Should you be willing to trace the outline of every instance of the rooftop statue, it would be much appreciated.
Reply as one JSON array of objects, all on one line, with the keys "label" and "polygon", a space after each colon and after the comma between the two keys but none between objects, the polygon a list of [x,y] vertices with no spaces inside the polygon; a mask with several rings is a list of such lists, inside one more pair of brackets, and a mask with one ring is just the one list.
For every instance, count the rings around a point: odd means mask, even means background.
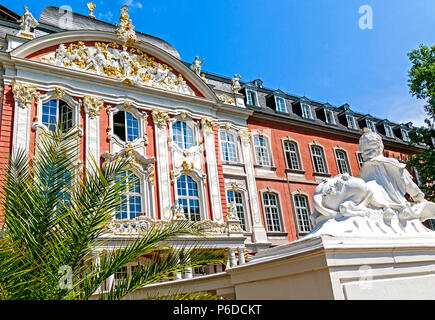
[{"label": "rooftop statue", "polygon": [[[384,147],[380,136],[366,128],[359,142],[359,150],[362,154],[364,161],[358,177],[352,177],[347,174],[342,174],[324,181],[316,187],[313,200],[315,211],[311,217],[312,222],[315,227],[311,234],[324,234],[341,235],[345,234],[364,235],[374,235],[417,234],[433,232],[423,226],[422,221],[435,218],[435,204],[424,199],[424,194],[413,181],[411,176],[406,169],[406,165],[393,158],[387,158],[382,155]],[[405,194],[411,195],[413,202],[409,201],[405,198]]]},{"label": "rooftop statue", "polygon": [[231,81],[231,88],[234,93],[238,93],[238,92],[241,88],[240,82],[239,81],[241,80],[241,76],[237,74],[235,74]]},{"label": "rooftop statue", "polygon": [[204,57],[201,62],[200,60],[199,62],[199,57],[197,55],[192,63],[190,68],[199,76],[201,77],[202,62],[203,63],[205,59]]},{"label": "rooftop statue", "polygon": [[38,22],[29,11],[28,7],[24,6],[25,13],[21,16],[20,20],[17,21],[21,23],[20,26],[21,31],[20,31],[19,35],[22,35],[33,36],[33,32],[30,30],[36,28],[39,24]]}]

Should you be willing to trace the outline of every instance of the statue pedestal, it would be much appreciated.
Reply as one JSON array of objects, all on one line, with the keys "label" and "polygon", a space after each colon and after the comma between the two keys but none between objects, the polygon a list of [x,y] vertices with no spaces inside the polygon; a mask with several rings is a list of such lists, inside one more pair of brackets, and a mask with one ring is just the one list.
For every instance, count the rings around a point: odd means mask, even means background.
[{"label": "statue pedestal", "polygon": [[291,243],[259,252],[251,262],[228,270],[235,292],[235,299],[259,299],[272,300],[303,299],[371,299],[435,299],[435,236],[431,235],[417,236],[396,236],[350,237],[321,235],[304,238]]}]

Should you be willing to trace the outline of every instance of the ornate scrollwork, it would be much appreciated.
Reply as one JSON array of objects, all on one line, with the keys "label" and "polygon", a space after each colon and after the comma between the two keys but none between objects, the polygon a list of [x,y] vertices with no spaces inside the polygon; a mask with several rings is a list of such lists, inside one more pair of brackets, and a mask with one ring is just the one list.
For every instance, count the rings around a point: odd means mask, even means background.
[{"label": "ornate scrollwork", "polygon": [[171,67],[165,64],[156,62],[154,58],[149,56],[145,53],[138,49],[134,48],[129,49],[124,46],[120,51],[120,46],[116,43],[107,43],[95,42],[93,47],[87,46],[82,42],[70,44],[67,48],[64,44],[60,44],[56,51],[41,58],[42,62],[63,67],[70,69],[77,70],[117,79],[122,83],[128,86],[142,85],[166,90],[189,95],[195,95],[193,90],[189,87],[181,74],[176,75]]},{"label": "ornate scrollwork", "polygon": [[228,96],[223,94],[221,95],[217,94],[216,96],[217,96],[219,101],[229,104],[234,104],[235,100],[232,98]]},{"label": "ornate scrollwork", "polygon": [[209,134],[213,132],[213,129],[216,123],[214,120],[206,119],[207,118],[202,118],[201,121],[201,126],[203,129],[205,133]]},{"label": "ornate scrollwork", "polygon": [[155,109],[153,109],[151,114],[154,122],[155,123],[160,127],[162,127],[166,126],[167,122],[170,118],[167,112],[162,111]]},{"label": "ornate scrollwork", "polygon": [[14,95],[14,99],[18,106],[24,109],[25,108],[29,106],[30,106],[33,101],[34,98],[38,99],[39,95],[39,94],[36,87],[28,85],[25,85],[17,83],[13,83],[12,88],[12,90]]},{"label": "ornate scrollwork", "polygon": [[85,96],[83,99],[83,104],[85,108],[85,111],[89,116],[92,119],[98,116],[100,116],[99,115],[104,104],[104,100],[94,97],[89,96]]},{"label": "ornate scrollwork", "polygon": [[241,128],[238,130],[241,141],[245,144],[249,144],[250,142],[250,130],[247,128]]}]

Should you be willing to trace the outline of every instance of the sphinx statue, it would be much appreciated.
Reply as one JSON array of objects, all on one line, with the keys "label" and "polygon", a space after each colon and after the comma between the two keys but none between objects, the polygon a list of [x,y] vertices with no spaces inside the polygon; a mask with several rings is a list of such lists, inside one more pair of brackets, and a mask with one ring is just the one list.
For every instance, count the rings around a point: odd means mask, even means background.
[{"label": "sphinx statue", "polygon": [[[406,169],[406,165],[393,158],[387,158],[383,156],[383,147],[382,139],[379,135],[365,128],[364,133],[359,141],[359,150],[362,154],[364,160],[361,168],[358,177],[352,177],[347,174],[342,174],[332,178],[326,179],[316,187],[313,198],[314,212],[311,216],[312,223],[315,227],[311,234],[327,233],[332,234],[378,234],[388,234],[433,233],[423,226],[422,222],[435,218],[435,204],[426,200],[423,193],[414,182],[411,175]],[[409,201],[405,198],[405,194],[409,195],[413,201]]]}]

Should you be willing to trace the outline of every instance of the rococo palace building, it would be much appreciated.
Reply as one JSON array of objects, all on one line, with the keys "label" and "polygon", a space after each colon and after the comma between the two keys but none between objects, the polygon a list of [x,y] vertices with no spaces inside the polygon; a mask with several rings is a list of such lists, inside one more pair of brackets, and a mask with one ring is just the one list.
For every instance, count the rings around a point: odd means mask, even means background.
[{"label": "rococo palace building", "polygon": [[[118,24],[114,25],[86,16],[53,7],[45,8],[37,21],[26,8],[21,16],[0,5],[0,161],[5,164],[15,149],[23,148],[33,155],[38,144],[38,136],[52,124],[62,121],[66,126],[80,127],[80,155],[76,163],[87,166],[93,157],[100,164],[129,156],[134,164],[131,170],[139,181],[131,191],[127,207],[117,214],[107,235],[107,249],[126,238],[138,236],[140,227],[173,219],[181,209],[187,219],[211,226],[205,247],[226,249],[230,253],[227,264],[189,270],[184,274],[177,275],[179,279],[191,279],[217,273],[248,261],[258,252],[271,247],[291,242],[309,233],[312,228],[313,191],[323,179],[342,173],[357,176],[363,159],[358,152],[358,140],[366,127],[382,136],[385,148],[384,156],[406,161],[409,154],[420,152],[423,147],[410,145],[408,137],[413,124],[399,124],[355,111],[347,104],[336,106],[296,96],[281,90],[266,88],[260,78],[242,82],[239,75],[224,77],[202,71],[199,56],[189,62],[182,61],[177,50],[164,40],[134,30],[127,6],[122,7]],[[128,274],[135,261],[118,272]],[[411,169],[413,175],[418,183],[418,173]],[[67,21],[62,17],[69,14]]]}]

